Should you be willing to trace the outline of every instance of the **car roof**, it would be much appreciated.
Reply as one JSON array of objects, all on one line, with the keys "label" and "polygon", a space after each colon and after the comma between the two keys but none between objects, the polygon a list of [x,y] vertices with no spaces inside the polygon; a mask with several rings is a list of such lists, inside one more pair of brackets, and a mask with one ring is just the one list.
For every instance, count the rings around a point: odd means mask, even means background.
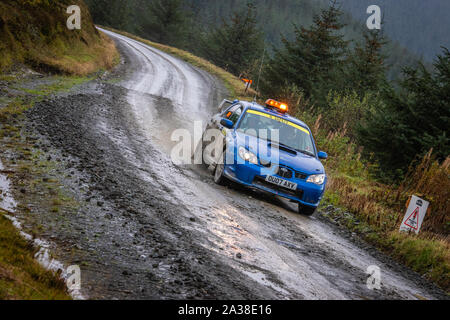
[{"label": "car roof", "polygon": [[286,114],[281,113],[269,108],[262,106],[255,102],[241,101],[238,102],[243,105],[246,109],[250,109],[264,112],[275,115],[279,117],[290,121],[303,127],[304,127],[309,130],[309,127],[302,121],[294,117],[293,117],[286,113]]}]

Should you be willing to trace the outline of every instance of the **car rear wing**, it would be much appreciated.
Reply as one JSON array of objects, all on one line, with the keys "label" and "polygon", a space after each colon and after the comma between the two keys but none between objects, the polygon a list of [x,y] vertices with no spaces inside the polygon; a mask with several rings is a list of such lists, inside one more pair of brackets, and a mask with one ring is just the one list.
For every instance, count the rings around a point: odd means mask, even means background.
[{"label": "car rear wing", "polygon": [[237,101],[232,101],[225,99],[221,102],[221,103],[218,108],[220,113],[222,111],[224,107],[227,107],[232,104],[236,102]]}]

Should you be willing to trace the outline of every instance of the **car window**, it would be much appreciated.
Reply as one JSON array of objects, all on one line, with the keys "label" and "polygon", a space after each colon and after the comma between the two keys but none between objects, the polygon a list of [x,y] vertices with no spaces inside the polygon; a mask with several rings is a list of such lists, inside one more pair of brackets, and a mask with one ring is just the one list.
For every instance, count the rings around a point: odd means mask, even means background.
[{"label": "car window", "polygon": [[240,104],[233,106],[228,110],[225,113],[224,117],[230,120],[234,123],[238,122],[237,121],[240,117],[242,113],[243,109],[243,108]]},{"label": "car window", "polygon": [[315,156],[315,151],[312,139],[308,130],[305,128],[292,122],[273,115],[253,110],[247,111],[242,120],[237,131],[241,132],[281,144],[295,150]]},{"label": "car window", "polygon": [[229,106],[223,111],[222,110],[221,116],[225,118],[229,111],[233,110],[231,109],[235,109],[235,108],[240,106],[239,104],[235,105],[237,104]]}]

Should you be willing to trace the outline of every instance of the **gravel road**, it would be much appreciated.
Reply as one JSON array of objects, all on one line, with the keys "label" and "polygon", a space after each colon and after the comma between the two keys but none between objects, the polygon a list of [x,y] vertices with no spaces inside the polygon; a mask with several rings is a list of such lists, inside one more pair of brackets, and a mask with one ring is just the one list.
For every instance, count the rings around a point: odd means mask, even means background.
[{"label": "gravel road", "polygon": [[[58,259],[70,265],[82,262],[82,294],[93,299],[388,299],[434,299],[443,297],[442,292],[410,270],[398,265],[379,252],[326,221],[320,214],[309,218],[297,214],[295,204],[235,186],[223,187],[215,185],[207,168],[202,166],[178,166],[172,163],[169,152],[176,143],[170,140],[173,130],[183,128],[193,132],[193,121],[205,121],[214,113],[219,102],[227,93],[220,81],[180,60],[127,37],[103,31],[115,40],[122,55],[122,63],[104,79],[96,79],[68,93],[56,96],[37,104],[28,114],[31,128],[41,134],[42,139],[47,139],[53,150],[68,154],[63,165],[74,174],[64,182],[81,204],[76,214],[67,216],[62,223],[51,218],[51,213],[41,213],[37,219],[44,225],[52,221],[51,235],[62,249],[57,252]],[[381,273],[381,290],[370,290],[367,286],[367,267],[379,266]]]}]

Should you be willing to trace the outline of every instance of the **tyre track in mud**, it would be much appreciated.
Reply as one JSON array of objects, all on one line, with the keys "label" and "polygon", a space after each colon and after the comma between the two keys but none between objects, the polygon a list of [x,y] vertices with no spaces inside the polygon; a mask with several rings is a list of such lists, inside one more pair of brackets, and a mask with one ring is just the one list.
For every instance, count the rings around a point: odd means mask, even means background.
[{"label": "tyre track in mud", "polygon": [[[107,32],[117,43],[124,60],[108,79],[124,79],[116,84],[101,80],[92,81],[76,91],[37,104],[28,114],[30,126],[42,134],[42,139],[48,139],[54,147],[70,154],[69,164],[78,180],[85,181],[86,191],[66,178],[66,185],[77,195],[82,204],[77,215],[67,217],[72,228],[54,228],[53,232],[65,247],[79,247],[79,261],[88,261],[82,269],[85,284],[81,293],[90,298],[171,299],[176,298],[209,299],[416,299],[417,295],[432,299],[441,296],[441,292],[429,283],[414,280],[417,275],[407,269],[390,263],[388,259],[373,250],[369,251],[343,236],[319,217],[307,218],[293,212],[293,206],[282,200],[237,187],[223,188],[213,184],[210,174],[204,167],[178,166],[171,163],[169,154],[174,142],[169,141],[173,129],[185,128],[192,132],[192,121],[208,119],[225,93],[219,81],[211,76],[157,50],[122,36]],[[382,271],[382,290],[367,290],[365,269],[370,265],[378,265]],[[71,264],[73,257],[63,252],[59,258]],[[46,218],[43,213],[40,219],[44,226]]]}]

